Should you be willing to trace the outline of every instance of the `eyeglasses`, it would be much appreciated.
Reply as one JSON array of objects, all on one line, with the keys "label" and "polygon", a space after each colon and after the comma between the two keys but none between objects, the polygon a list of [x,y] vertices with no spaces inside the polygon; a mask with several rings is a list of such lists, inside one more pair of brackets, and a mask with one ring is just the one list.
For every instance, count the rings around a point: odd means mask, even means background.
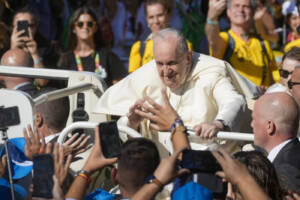
[{"label": "eyeglasses", "polygon": [[292,72],[283,69],[279,69],[280,76],[284,78],[288,78],[289,75],[293,73],[293,71],[290,71]]},{"label": "eyeglasses", "polygon": [[291,88],[295,85],[300,85],[300,82],[293,82],[290,80],[289,79],[288,84],[289,89],[293,89]]},{"label": "eyeglasses", "polygon": [[81,28],[85,25],[83,24],[87,24],[88,27],[91,28],[94,26],[95,22],[96,21],[88,21],[86,22],[80,21],[76,23],[77,27]]}]

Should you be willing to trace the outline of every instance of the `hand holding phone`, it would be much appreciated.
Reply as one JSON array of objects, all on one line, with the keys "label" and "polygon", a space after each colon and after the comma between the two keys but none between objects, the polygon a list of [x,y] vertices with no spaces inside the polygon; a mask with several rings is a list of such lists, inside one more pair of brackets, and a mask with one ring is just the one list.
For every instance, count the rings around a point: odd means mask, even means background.
[{"label": "hand holding phone", "polygon": [[120,156],[121,148],[121,142],[119,137],[119,133],[116,122],[114,121],[110,121],[108,122],[104,122],[99,124],[100,143],[102,148],[103,155],[107,158],[113,158],[118,156],[119,154]]},{"label": "hand holding phone", "polygon": [[33,192],[32,197],[53,198],[52,191],[54,183],[53,181],[54,169],[54,161],[52,155],[48,154],[42,154],[35,156],[33,162],[34,163],[33,168]]},{"label": "hand holding phone", "polygon": [[17,30],[18,32],[24,30],[25,32],[19,36],[22,37],[29,37],[28,22],[27,20],[21,20],[17,22]]},{"label": "hand holding phone", "polygon": [[221,167],[220,165],[212,154],[211,151],[203,151],[189,150],[185,150],[184,152],[183,150],[183,155],[182,160],[180,165],[184,168],[186,168],[192,171],[193,172],[201,172],[214,173],[223,169]]}]

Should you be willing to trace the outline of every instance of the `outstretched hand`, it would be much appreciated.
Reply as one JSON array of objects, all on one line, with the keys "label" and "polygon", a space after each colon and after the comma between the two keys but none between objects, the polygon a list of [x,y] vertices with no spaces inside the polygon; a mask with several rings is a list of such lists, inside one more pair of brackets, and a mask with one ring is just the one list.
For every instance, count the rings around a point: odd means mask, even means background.
[{"label": "outstretched hand", "polygon": [[127,113],[128,122],[128,126],[134,129],[135,130],[137,130],[140,122],[143,120],[143,117],[138,114],[137,111],[142,110],[142,106],[144,102],[144,99],[139,99],[141,100],[136,101],[134,105],[129,108],[129,113]]},{"label": "outstretched hand", "polygon": [[65,142],[63,144],[64,151],[64,155],[66,156],[70,154],[72,154],[73,157],[79,154],[84,152],[93,146],[91,145],[93,144],[89,144],[88,146],[88,141],[90,138],[90,136],[85,134],[80,134],[80,137],[79,134],[75,134]]},{"label": "outstretched hand", "polygon": [[200,138],[205,139],[211,139],[216,136],[216,134],[220,131],[224,129],[223,125],[222,123],[218,121],[215,121],[211,123],[201,123],[197,125],[194,126],[193,129],[194,130],[196,135],[200,136]]},{"label": "outstretched hand", "polygon": [[85,164],[83,168],[83,170],[88,171],[86,172],[92,173],[105,167],[114,164],[117,160],[117,158],[111,158],[109,159],[104,157],[101,146],[100,141],[99,129],[97,126],[95,129],[95,142],[94,147]]},{"label": "outstretched hand", "polygon": [[208,17],[209,19],[215,21],[213,20],[218,20],[218,18],[226,8],[226,0],[210,0],[209,3]]},{"label": "outstretched hand", "polygon": [[71,154],[68,155],[66,160],[63,158],[65,158],[64,153],[64,148],[57,143],[54,146],[53,154],[55,171],[55,175],[57,178],[60,186],[62,186],[67,176],[68,170],[71,162],[72,156]]},{"label": "outstretched hand", "polygon": [[[26,128],[23,129],[23,133],[26,144],[24,149],[25,153],[25,156],[31,160],[33,160],[33,156],[36,155],[46,153],[51,153],[52,148],[51,143],[50,143],[46,145],[45,140],[45,138],[43,134],[39,132],[38,131],[37,127],[35,127],[34,133],[31,126],[29,124],[26,131]],[[29,136],[28,134],[29,131]],[[28,129],[28,133],[27,131]]]},{"label": "outstretched hand", "polygon": [[173,108],[170,103],[166,93],[166,90],[163,89],[161,92],[163,100],[163,105],[158,104],[152,99],[148,96],[144,97],[145,102],[142,106],[143,110],[138,110],[137,113],[138,114],[142,117],[150,120],[150,127],[158,131],[168,131],[170,128],[172,124],[177,117],[178,115],[176,111]]}]

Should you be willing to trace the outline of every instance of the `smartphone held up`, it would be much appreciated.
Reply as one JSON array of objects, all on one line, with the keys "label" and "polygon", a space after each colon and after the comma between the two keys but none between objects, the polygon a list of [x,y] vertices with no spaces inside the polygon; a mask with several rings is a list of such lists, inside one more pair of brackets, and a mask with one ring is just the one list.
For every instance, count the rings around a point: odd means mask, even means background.
[{"label": "smartphone held up", "polygon": [[119,156],[121,151],[121,141],[119,137],[119,133],[117,125],[118,124],[114,121],[110,121],[106,122],[103,122],[99,124],[100,143],[102,148],[103,155],[107,158],[111,158]]},{"label": "smartphone held up", "polygon": [[29,37],[29,32],[28,28],[29,24],[28,21],[24,20],[21,20],[17,22],[17,31],[20,32],[18,31],[23,31],[24,29],[24,33],[20,36],[23,37]]}]

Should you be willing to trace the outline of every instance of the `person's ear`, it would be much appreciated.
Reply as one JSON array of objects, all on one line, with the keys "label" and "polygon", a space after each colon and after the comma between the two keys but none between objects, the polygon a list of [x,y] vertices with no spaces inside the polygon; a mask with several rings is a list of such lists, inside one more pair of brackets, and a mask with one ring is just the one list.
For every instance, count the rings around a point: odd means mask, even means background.
[{"label": "person's ear", "polygon": [[186,57],[187,55],[187,65],[190,66],[191,66],[193,57],[193,51],[188,51]]},{"label": "person's ear", "polygon": [[43,123],[43,118],[41,114],[39,113],[37,113],[35,117],[35,122],[34,120],[35,126],[37,126],[38,128],[42,127]]},{"label": "person's ear", "polygon": [[119,184],[118,177],[118,170],[115,168],[114,167],[111,171],[111,176],[113,181],[115,185]]},{"label": "person's ear", "polygon": [[271,136],[275,135],[276,130],[276,126],[273,121],[269,120],[268,120],[266,125],[267,127],[267,135]]}]

